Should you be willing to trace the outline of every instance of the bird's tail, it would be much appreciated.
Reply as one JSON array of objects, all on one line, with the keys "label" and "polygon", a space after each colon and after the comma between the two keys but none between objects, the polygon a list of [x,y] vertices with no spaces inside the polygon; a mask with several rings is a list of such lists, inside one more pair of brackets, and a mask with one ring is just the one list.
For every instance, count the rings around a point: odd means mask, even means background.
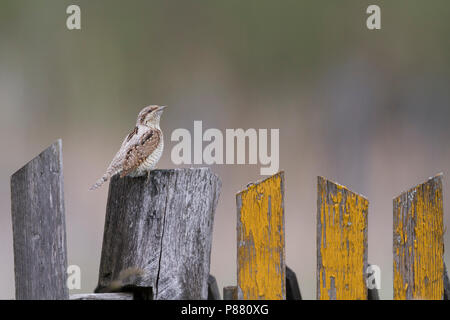
[{"label": "bird's tail", "polygon": [[128,286],[136,286],[142,279],[145,273],[144,270],[136,267],[131,267],[126,269],[125,269],[120,272],[118,278],[110,282],[108,286],[104,287],[98,286],[95,290],[96,293],[119,292]]},{"label": "bird's tail", "polygon": [[104,174],[101,178],[97,180],[95,184],[91,186],[89,190],[94,190],[98,188],[106,182],[109,178],[110,177],[109,174]]}]

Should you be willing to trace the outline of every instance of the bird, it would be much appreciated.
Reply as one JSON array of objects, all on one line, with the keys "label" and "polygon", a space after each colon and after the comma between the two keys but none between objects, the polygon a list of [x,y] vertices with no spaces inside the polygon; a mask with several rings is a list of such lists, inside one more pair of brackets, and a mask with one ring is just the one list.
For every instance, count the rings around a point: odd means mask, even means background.
[{"label": "bird", "polygon": [[94,291],[96,293],[121,292],[120,291],[127,287],[135,285],[136,286],[142,279],[145,274],[145,270],[135,267],[131,267],[121,271],[116,279],[112,281],[106,286],[102,286],[98,285]]},{"label": "bird", "polygon": [[138,115],[134,129],[126,136],[119,150],[114,157],[103,176],[97,180],[95,184],[90,187],[90,190],[95,190],[101,186],[113,176],[120,173],[121,178],[126,176],[133,177],[143,176],[155,168],[162,155],[164,146],[163,137],[163,133],[160,127],[160,118],[166,106],[150,105],[143,108]]}]

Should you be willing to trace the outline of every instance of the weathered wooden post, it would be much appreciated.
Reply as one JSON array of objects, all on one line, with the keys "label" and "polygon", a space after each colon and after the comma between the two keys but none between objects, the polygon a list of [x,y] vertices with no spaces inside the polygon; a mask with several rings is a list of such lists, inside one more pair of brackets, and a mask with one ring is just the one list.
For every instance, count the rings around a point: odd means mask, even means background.
[{"label": "weathered wooden post", "polygon": [[103,293],[81,294],[74,294],[70,295],[70,300],[134,300],[134,296],[133,293],[125,292],[119,292],[115,293]]},{"label": "weathered wooden post", "polygon": [[318,176],[317,224],[317,300],[367,300],[366,274],[367,266],[367,233],[368,199],[350,191],[345,187]]},{"label": "weathered wooden post", "polygon": [[154,170],[146,177],[135,178],[114,176],[111,181],[109,191],[100,268],[98,291],[113,290],[119,287],[144,287],[152,289],[153,299],[208,299],[208,282],[214,215],[220,192],[221,184],[219,177],[208,168]]},{"label": "weathered wooden post", "polygon": [[236,194],[237,208],[237,277],[238,299],[253,300],[263,299],[268,300],[281,300],[286,298],[285,259],[284,208],[284,173],[280,172],[258,183],[249,185],[246,190]]},{"label": "weathered wooden post", "polygon": [[444,293],[444,266],[443,255],[444,251],[443,238],[444,231],[443,218],[442,173],[403,193],[393,200],[393,248],[394,296],[395,300],[408,299],[430,299],[442,300]]},{"label": "weathered wooden post", "polygon": [[63,186],[62,155],[62,142],[60,139],[11,176],[11,203],[13,234],[15,273],[16,299],[42,300],[47,299],[69,299],[66,281],[67,276],[66,237]]},{"label": "weathered wooden post", "polygon": [[223,289],[223,300],[237,300],[237,286],[225,286]]}]

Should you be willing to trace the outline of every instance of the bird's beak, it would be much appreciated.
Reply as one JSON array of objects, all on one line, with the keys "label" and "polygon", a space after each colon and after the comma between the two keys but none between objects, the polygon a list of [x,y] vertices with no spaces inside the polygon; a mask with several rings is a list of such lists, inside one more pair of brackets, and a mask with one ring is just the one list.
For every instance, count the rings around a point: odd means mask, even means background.
[{"label": "bird's beak", "polygon": [[159,106],[159,107],[158,111],[162,111],[167,107],[165,106]]}]

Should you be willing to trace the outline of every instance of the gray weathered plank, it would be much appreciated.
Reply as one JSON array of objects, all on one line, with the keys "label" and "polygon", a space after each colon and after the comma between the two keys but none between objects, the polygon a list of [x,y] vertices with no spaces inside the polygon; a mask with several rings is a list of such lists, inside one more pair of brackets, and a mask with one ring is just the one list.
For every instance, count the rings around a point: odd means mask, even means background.
[{"label": "gray weathered plank", "polygon": [[131,293],[120,292],[118,293],[98,293],[80,294],[76,294],[70,295],[70,300],[133,300],[133,294]]},{"label": "gray weathered plank", "polygon": [[69,299],[66,283],[67,274],[66,237],[63,186],[62,152],[62,143],[60,139],[11,176],[11,202],[15,272],[16,299]]},{"label": "gray weathered plank", "polygon": [[214,214],[221,188],[220,178],[208,168],[183,168],[185,169],[154,170],[146,177],[135,178],[114,176],[110,183],[99,277],[99,283],[96,291],[115,290],[119,287],[129,286],[152,287],[153,299],[207,299],[208,291],[208,283]]}]

